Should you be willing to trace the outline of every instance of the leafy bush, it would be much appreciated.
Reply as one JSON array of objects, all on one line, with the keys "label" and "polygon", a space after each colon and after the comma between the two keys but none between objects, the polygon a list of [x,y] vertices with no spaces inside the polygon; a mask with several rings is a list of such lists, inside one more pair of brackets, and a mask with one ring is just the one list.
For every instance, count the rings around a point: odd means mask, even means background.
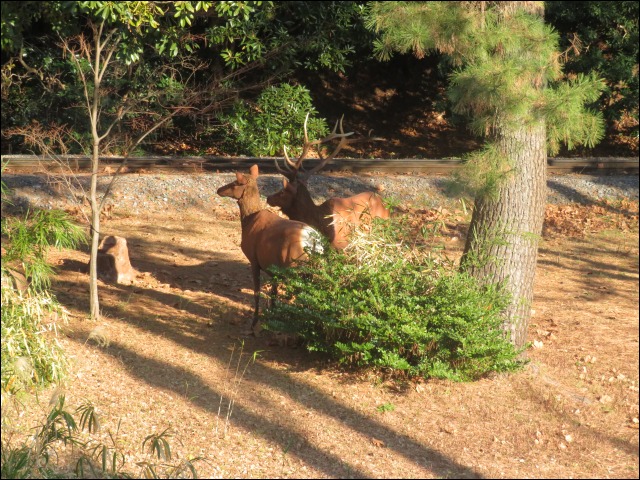
[{"label": "leafy bush", "polygon": [[29,389],[33,386],[44,386],[62,381],[68,370],[68,362],[61,347],[55,338],[50,338],[49,333],[57,334],[57,325],[67,319],[66,311],[56,302],[54,297],[45,292],[29,295],[22,295],[9,285],[5,285],[3,277],[1,324],[2,343],[1,352],[1,385],[3,393]]},{"label": "leafy bush", "polygon": [[3,271],[10,268],[10,264],[20,264],[25,274],[30,280],[31,288],[35,291],[43,291],[49,287],[52,268],[46,263],[46,254],[49,247],[64,248],[74,248],[86,240],[86,235],[82,228],[73,222],[66,212],[58,210],[41,210],[34,212],[27,212],[24,219],[13,217],[3,218],[1,225],[2,236],[7,239],[3,244],[7,250],[2,257],[2,267]]},{"label": "leafy bush", "polygon": [[304,138],[303,128],[306,116],[309,112],[307,127],[309,138],[313,139],[326,135],[328,131],[325,120],[315,116],[317,112],[313,105],[310,95],[309,90],[302,86],[295,86],[284,83],[277,86],[269,87],[262,92],[258,98],[255,106],[250,106],[245,103],[236,104],[233,113],[224,119],[231,129],[227,134],[227,140],[233,144],[240,152],[245,152],[257,156],[268,156],[281,155],[285,145],[288,152],[294,155],[299,152]]},{"label": "leafy bush", "polygon": [[[1,386],[3,392],[11,392],[60,382],[67,371],[68,363],[59,344],[44,333],[51,332],[56,333],[57,323],[66,321],[66,312],[48,291],[52,269],[46,261],[48,247],[74,247],[85,239],[85,234],[78,225],[74,224],[65,212],[52,210],[27,213],[24,219],[12,217],[2,218],[1,227],[3,239],[3,250],[1,268],[2,284],[1,341]],[[16,277],[21,275],[21,269],[29,281],[29,289],[23,292],[18,288]],[[7,187],[2,183],[3,202],[9,193]]]},{"label": "leafy bush", "polygon": [[482,287],[471,277],[454,269],[453,263],[428,249],[430,228],[421,229],[427,241],[406,229],[409,219],[389,222],[374,222],[371,226],[355,228],[350,246],[343,253],[329,249],[326,255],[311,255],[308,263],[297,268],[277,270],[273,280],[283,285],[284,293],[282,301],[276,302],[264,314],[265,328],[299,335],[309,350],[323,352],[344,364],[377,368],[410,376],[446,378],[458,381],[473,380],[492,372],[513,371],[522,364],[516,357],[519,353],[504,336],[500,313],[507,304],[507,299],[496,286]]}]

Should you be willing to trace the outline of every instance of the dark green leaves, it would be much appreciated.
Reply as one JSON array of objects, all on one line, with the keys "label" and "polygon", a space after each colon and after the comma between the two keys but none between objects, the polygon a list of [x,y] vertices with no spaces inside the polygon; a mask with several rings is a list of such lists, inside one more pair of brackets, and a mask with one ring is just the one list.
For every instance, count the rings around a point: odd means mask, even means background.
[{"label": "dark green leaves", "polygon": [[[323,352],[343,364],[374,368],[400,375],[447,378],[457,380],[473,380],[493,371],[510,371],[518,368],[517,352],[503,335],[501,313],[506,304],[506,297],[495,287],[482,288],[470,276],[457,272],[454,266],[425,253],[426,247],[413,246],[410,236],[403,239],[402,228],[397,223],[379,224],[367,237],[367,246],[359,251],[337,252],[331,250],[323,256],[314,255],[307,265],[293,269],[277,271],[274,281],[281,283],[285,292],[281,300],[264,314],[266,328],[300,335],[309,350]],[[363,255],[361,250],[367,248],[379,251]]]},{"label": "dark green leaves", "polygon": [[228,137],[239,151],[250,154],[271,156],[283,154],[283,146],[287,147],[289,153],[296,155],[303,143],[303,128],[306,116],[309,112],[307,127],[310,139],[319,138],[328,132],[324,119],[316,117],[317,112],[313,104],[308,90],[303,86],[297,86],[284,83],[277,86],[269,87],[262,92],[258,98],[255,107],[242,103],[236,104],[234,111],[226,120],[231,130]]}]

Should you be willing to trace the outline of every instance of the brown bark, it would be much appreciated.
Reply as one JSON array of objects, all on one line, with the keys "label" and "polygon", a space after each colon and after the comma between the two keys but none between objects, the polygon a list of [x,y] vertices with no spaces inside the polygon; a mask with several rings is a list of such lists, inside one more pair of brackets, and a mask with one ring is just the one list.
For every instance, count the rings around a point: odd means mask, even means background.
[{"label": "brown bark", "polygon": [[519,11],[525,11],[532,14],[536,14],[542,17],[544,14],[544,2],[538,1],[497,1],[488,3],[494,3],[500,11],[503,16],[513,16]]},{"label": "brown bark", "polygon": [[101,87],[101,72],[103,71],[101,38],[103,23],[98,30],[94,27],[93,33],[95,53],[93,71],[93,99],[89,101],[87,86],[85,81],[85,94],[89,111],[93,141],[92,148],[92,171],[90,191],[91,221],[90,282],[90,318],[95,321],[100,320],[100,313],[97,278],[97,258],[99,245],[100,227],[100,206],[97,196],[97,180],[99,168],[99,157],[101,137],[98,132]]},{"label": "brown bark", "polygon": [[515,346],[521,346],[525,343],[533,293],[533,286],[539,241],[542,230],[546,197],[546,135],[544,123],[538,125],[517,127],[503,130],[497,140],[501,151],[510,161],[512,167],[494,194],[477,198],[461,266],[484,284],[504,282],[504,288],[511,296],[510,304],[504,313],[504,327]]},{"label": "brown bark", "polygon": [[[536,124],[517,123],[516,118],[497,125],[495,139],[501,155],[508,159],[511,167],[495,191],[480,197],[476,200],[461,266],[484,284],[502,284],[505,290],[511,297],[509,305],[503,313],[504,319],[503,327],[514,346],[519,347],[525,345],[533,295],[533,287],[539,240],[541,235],[546,201],[546,165],[547,161],[546,128],[543,120]],[[544,16],[544,2],[532,2],[502,1],[494,3],[503,17],[510,17],[519,11]]]},{"label": "brown bark", "polygon": [[97,259],[99,245],[100,219],[100,211],[97,196],[97,180],[99,164],[98,149],[100,145],[96,142],[92,159],[92,173],[90,191],[91,221],[91,239],[89,283],[90,305],[90,318],[96,321],[100,319],[100,312],[98,292]]}]

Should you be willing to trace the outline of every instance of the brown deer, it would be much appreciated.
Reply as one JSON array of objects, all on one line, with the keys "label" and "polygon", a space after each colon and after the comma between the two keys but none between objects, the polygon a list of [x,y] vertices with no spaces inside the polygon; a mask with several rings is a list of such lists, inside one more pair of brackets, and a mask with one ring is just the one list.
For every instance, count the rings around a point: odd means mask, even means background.
[{"label": "brown deer", "polygon": [[[236,199],[239,205],[242,231],[241,242],[241,248],[250,263],[254,287],[254,296],[255,306],[251,328],[255,326],[258,316],[260,289],[260,274],[261,270],[270,275],[268,269],[272,266],[286,267],[291,266],[307,258],[306,249],[323,253],[319,232],[299,221],[285,219],[270,211],[263,209],[260,204],[260,197],[257,183],[258,173],[258,165],[252,165],[249,177],[236,171],[236,180],[218,189],[217,194],[224,197],[230,197]],[[272,290],[272,299],[275,295],[275,283]]]},{"label": "brown deer", "polygon": [[[319,140],[309,141],[307,131],[308,114],[304,126],[304,143],[301,154],[294,162],[289,159],[285,147],[284,151],[285,159],[285,165],[290,170],[282,170],[276,160],[276,167],[280,173],[284,175],[283,184],[283,189],[271,195],[267,199],[268,204],[275,207],[280,207],[283,213],[293,220],[299,220],[317,229],[326,236],[333,247],[342,250],[348,245],[348,238],[352,225],[357,225],[363,220],[364,216],[385,218],[389,218],[389,212],[385,207],[380,197],[375,192],[365,192],[346,198],[331,198],[319,205],[315,204],[306,185],[309,177],[323,168],[347,144],[365,140],[379,140],[374,138],[356,139],[347,139],[354,132],[344,133],[341,119],[337,122],[332,132],[327,136]],[[311,147],[335,140],[339,140],[338,144],[328,157],[323,158],[319,150],[320,162],[310,171],[302,170],[302,164]],[[340,133],[336,133],[339,124]]]}]

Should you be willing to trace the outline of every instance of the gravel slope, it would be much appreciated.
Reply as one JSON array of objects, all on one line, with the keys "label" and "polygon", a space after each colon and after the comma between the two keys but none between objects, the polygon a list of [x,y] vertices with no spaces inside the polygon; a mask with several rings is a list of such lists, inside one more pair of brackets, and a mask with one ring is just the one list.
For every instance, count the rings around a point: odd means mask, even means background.
[{"label": "gravel slope", "polygon": [[[234,200],[219,197],[216,193],[217,188],[235,179],[234,173],[202,173],[197,174],[125,174],[117,179],[112,190],[113,195],[109,202],[114,208],[135,214],[147,211],[160,211],[168,209],[203,209],[236,208]],[[387,174],[333,174],[329,175],[317,175],[311,179],[309,187],[317,203],[333,196],[344,197],[368,190],[379,190],[383,197],[392,198],[402,204],[411,204],[418,207],[430,208],[455,204],[459,201],[446,195],[447,177],[441,176]],[[626,198],[638,201],[639,184],[638,175],[570,175],[553,175],[548,178],[548,202],[552,204],[579,203],[586,204],[606,199]],[[60,178],[38,174],[5,174],[2,178],[6,185],[14,191],[14,204],[36,208],[67,208],[81,199],[81,188],[88,190],[90,177],[86,175],[79,176],[72,192]],[[276,174],[264,174],[258,180],[263,199],[281,188],[281,176]],[[99,178],[99,187],[102,192],[112,177],[106,176]]]}]

